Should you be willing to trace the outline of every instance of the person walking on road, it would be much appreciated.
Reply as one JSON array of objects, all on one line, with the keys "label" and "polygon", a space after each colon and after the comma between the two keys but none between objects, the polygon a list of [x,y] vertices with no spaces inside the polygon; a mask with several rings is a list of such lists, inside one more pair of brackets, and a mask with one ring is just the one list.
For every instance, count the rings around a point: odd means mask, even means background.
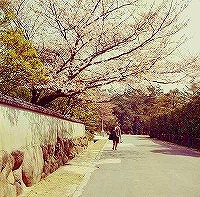
[{"label": "person walking on road", "polygon": [[118,122],[117,122],[113,132],[113,148],[111,149],[116,150],[117,150],[117,146],[120,141],[121,143],[121,130],[119,125]]}]

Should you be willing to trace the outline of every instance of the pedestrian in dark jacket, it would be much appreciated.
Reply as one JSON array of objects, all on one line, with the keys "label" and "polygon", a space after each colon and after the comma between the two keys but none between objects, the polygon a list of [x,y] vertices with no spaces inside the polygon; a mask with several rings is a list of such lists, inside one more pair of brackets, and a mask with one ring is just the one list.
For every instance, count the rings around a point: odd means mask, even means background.
[{"label": "pedestrian in dark jacket", "polygon": [[119,125],[118,122],[117,122],[113,132],[113,148],[111,149],[116,150],[117,150],[117,146],[120,141],[121,143],[121,130]]}]

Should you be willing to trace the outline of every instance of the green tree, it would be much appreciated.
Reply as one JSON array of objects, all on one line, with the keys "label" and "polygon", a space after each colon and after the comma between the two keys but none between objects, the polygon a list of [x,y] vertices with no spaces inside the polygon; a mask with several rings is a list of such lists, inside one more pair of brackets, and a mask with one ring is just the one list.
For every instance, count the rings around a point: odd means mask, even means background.
[{"label": "green tree", "polygon": [[22,97],[27,101],[31,95],[29,91],[30,87],[44,84],[44,83],[47,78],[45,74],[45,69],[42,63],[38,57],[37,52],[30,41],[25,39],[24,34],[22,29],[15,25],[15,21],[16,19],[14,13],[10,4],[11,2],[7,0],[3,0],[0,4],[1,17],[0,22],[1,25],[0,30],[0,44],[1,48],[0,53],[0,91],[5,94],[17,96]]},{"label": "green tree", "polygon": [[148,111],[148,107],[151,103],[150,100],[148,96],[144,91],[135,89],[136,90],[129,90],[126,92],[124,94],[115,96],[112,99],[113,104],[114,102],[115,107],[113,108],[113,112],[114,114],[118,119],[120,123],[122,128],[125,132],[132,131],[133,131],[134,127],[133,129],[134,122],[136,118],[140,117],[141,120],[145,120],[147,118],[146,115],[148,114],[147,109]]},{"label": "green tree", "polygon": [[123,94],[113,97],[112,101],[115,105],[114,110],[113,108],[114,113],[119,120],[121,124],[125,129],[130,131],[133,130],[133,127],[135,120],[140,119],[140,121],[147,122],[153,119],[157,120],[156,117],[163,116],[160,120],[160,127],[163,123],[163,130],[168,118],[168,114],[170,114],[174,111],[181,108],[185,105],[185,101],[187,100],[185,95],[177,89],[171,90],[167,93],[163,93],[162,89],[159,87],[154,87],[150,86],[152,87],[148,87],[146,91],[137,89],[129,90]]},{"label": "green tree", "polygon": [[[81,96],[71,98],[70,101],[66,98],[58,98],[53,101],[46,106],[47,107],[64,115],[68,117],[78,119],[84,122],[86,127],[86,131],[92,135],[96,132],[100,131],[100,127],[101,121],[100,116],[99,107],[95,98],[95,91],[92,91],[93,96],[92,100],[91,97],[88,92]],[[91,91],[90,89],[90,93],[91,95]]]}]

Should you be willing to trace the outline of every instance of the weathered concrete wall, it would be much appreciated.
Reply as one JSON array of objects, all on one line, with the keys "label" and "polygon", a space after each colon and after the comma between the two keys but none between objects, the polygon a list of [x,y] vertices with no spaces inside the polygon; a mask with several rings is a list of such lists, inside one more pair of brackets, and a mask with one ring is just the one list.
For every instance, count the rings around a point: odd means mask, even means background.
[{"label": "weathered concrete wall", "polygon": [[2,105],[0,107],[0,150],[12,151],[14,149],[20,149],[24,147],[43,144],[46,143],[55,143],[57,139],[57,136],[70,139],[79,137],[84,135],[85,130],[84,125],[76,122],[72,122],[67,120],[63,120],[58,118],[29,111],[8,106]]},{"label": "weathered concrete wall", "polygon": [[36,183],[57,169],[62,165],[64,165],[77,154],[87,147],[88,141],[85,135],[85,125],[79,121],[67,119],[63,116],[36,106],[31,105],[27,103],[22,103],[16,99],[6,98],[0,95],[0,196],[5,197],[13,197],[17,195],[20,195],[24,187],[29,187]]}]

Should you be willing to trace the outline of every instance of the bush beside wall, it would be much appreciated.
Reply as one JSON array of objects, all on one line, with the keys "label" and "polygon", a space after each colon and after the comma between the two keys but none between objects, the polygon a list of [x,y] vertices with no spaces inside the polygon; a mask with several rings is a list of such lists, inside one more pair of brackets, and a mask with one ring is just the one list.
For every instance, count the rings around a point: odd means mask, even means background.
[{"label": "bush beside wall", "polygon": [[157,116],[156,115],[147,123],[145,127],[149,132],[150,137],[175,143],[181,145],[193,148],[200,150],[200,98],[198,97],[181,108],[177,109],[176,109],[170,113],[164,114]]}]

